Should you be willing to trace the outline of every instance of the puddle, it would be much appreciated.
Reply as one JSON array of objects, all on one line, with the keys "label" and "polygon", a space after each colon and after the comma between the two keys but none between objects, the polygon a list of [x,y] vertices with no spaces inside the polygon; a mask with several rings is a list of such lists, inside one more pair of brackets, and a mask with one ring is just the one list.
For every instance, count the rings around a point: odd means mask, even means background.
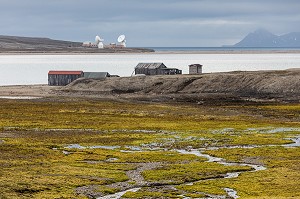
[{"label": "puddle", "polygon": [[264,131],[266,133],[276,133],[285,132],[300,131],[300,128],[287,128],[281,127],[283,128],[277,128]]},{"label": "puddle", "polygon": [[269,134],[285,132],[291,132],[295,131],[293,132],[297,131],[295,132],[299,131],[300,133],[300,128],[296,128],[284,127],[281,127],[277,128],[249,128],[245,130],[246,132],[251,131],[258,131],[260,133],[265,133]]},{"label": "puddle", "polygon": [[[72,149],[105,149],[112,150],[119,149],[122,147],[120,146],[106,146],[102,145],[88,146],[83,146],[79,144],[72,144],[65,147],[63,148]],[[147,148],[145,148],[137,146],[124,146],[125,150],[120,150],[120,152],[132,153],[137,152],[143,152],[148,151]],[[150,151],[157,150],[158,150],[158,148],[152,148],[151,147]]]},{"label": "puddle", "polygon": [[300,147],[300,135],[299,135],[295,138],[291,138],[288,140],[292,140],[294,143],[283,145],[281,146],[288,147]]},{"label": "puddle", "polygon": [[67,155],[71,154],[71,153],[67,151],[63,151],[61,152],[65,155]]},{"label": "puddle", "polygon": [[72,144],[67,146],[64,148],[73,149],[107,149],[112,150],[117,149],[122,147],[119,146],[103,146],[99,145],[93,146],[82,146],[79,144]]},{"label": "puddle", "polygon": [[100,197],[96,198],[99,199],[118,199],[122,197],[122,196],[128,192],[136,192],[142,188],[134,188],[132,189],[131,189],[120,192],[113,194]]},{"label": "puddle", "polygon": [[0,96],[0,99],[23,99],[27,100],[32,99],[41,99],[42,97],[27,96]]},{"label": "puddle", "polygon": [[236,178],[243,172],[234,172],[230,173],[227,173],[225,177],[226,178]]},{"label": "puddle", "polygon": [[64,148],[73,149],[86,149],[86,147],[84,147],[78,144],[72,144],[67,146]]},{"label": "puddle", "polygon": [[146,133],[155,133],[158,131],[150,130],[134,130],[131,132],[135,132]]},{"label": "puddle", "polygon": [[235,129],[233,128],[226,128],[218,130],[213,130],[212,133],[215,134],[221,134],[231,132],[235,132]]},{"label": "puddle", "polygon": [[120,129],[114,129],[116,130],[112,130],[112,132],[126,132],[141,133],[157,133],[161,131],[149,130],[142,130],[144,129],[134,130]]},{"label": "puddle", "polygon": [[137,146],[125,146],[125,149],[129,149],[131,151],[142,151],[142,148]]},{"label": "puddle", "polygon": [[56,131],[79,131],[79,132],[83,131],[96,132],[100,132],[98,130],[92,129],[69,129],[67,128],[63,129],[55,128],[52,128],[48,129],[43,130],[47,132]]},{"label": "puddle", "polygon": [[94,149],[107,149],[112,150],[117,149],[122,147],[119,146],[90,146],[85,148]]},{"label": "puddle", "polygon": [[205,154],[201,153],[201,151],[196,149],[193,149],[189,150],[178,150],[176,151],[182,154],[191,154],[195,155],[199,157],[204,157],[208,159],[207,163],[208,162],[220,162],[224,159],[220,158],[214,157],[207,154]]},{"label": "puddle", "polygon": [[237,196],[237,191],[234,190],[229,188],[224,188],[224,189],[230,197],[234,198],[235,199],[239,198],[238,194]]},{"label": "puddle", "polygon": [[108,162],[113,162],[119,160],[118,158],[110,158],[104,161]]},{"label": "puddle", "polygon": [[185,185],[190,186],[194,185],[194,183],[193,182],[189,183],[185,184]]}]

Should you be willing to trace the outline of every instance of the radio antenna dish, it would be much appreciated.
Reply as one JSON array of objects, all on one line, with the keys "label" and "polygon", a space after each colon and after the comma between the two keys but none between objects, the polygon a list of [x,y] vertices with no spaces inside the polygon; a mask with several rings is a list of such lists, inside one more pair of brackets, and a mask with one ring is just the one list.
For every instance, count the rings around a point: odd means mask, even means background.
[{"label": "radio antenna dish", "polygon": [[126,47],[126,42],[125,37],[126,39],[125,35],[120,35],[117,40],[118,40],[118,41],[122,47]]},{"label": "radio antenna dish", "polygon": [[99,49],[100,48],[104,48],[104,44],[103,43],[104,39],[101,39],[101,37],[97,35],[95,38],[95,41]]}]

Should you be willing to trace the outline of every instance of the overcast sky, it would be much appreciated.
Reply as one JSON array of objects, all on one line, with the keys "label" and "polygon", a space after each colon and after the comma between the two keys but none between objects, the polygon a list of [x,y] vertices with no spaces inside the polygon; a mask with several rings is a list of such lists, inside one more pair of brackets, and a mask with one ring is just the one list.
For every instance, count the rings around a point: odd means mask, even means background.
[{"label": "overcast sky", "polygon": [[121,34],[125,34],[127,38],[127,45],[132,47],[189,46],[207,47],[212,46],[221,46],[225,44],[233,44],[237,42],[250,32],[254,31],[259,28],[264,28],[278,35],[290,32],[300,32],[300,0],[0,0],[0,35],[7,35],[48,37],[54,39],[78,41],[93,41],[96,35],[100,35],[107,43],[116,42],[117,37]]}]

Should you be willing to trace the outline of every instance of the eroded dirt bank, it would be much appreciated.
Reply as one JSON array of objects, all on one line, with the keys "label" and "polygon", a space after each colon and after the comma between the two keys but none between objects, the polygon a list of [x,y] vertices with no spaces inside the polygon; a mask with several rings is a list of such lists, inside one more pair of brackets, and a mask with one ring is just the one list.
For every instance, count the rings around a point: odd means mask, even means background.
[{"label": "eroded dirt bank", "polygon": [[166,101],[171,99],[181,101],[198,101],[200,104],[202,100],[209,100],[214,99],[226,101],[245,100],[268,100],[291,101],[299,101],[300,97],[300,69],[273,71],[237,72],[216,73],[197,75],[156,76],[139,76],[131,77],[107,78],[102,80],[80,79],[61,89],[61,93],[89,95],[92,96],[115,95],[119,97],[130,97],[139,99],[158,100]]},{"label": "eroded dirt bank", "polygon": [[289,69],[291,70],[271,71],[260,71],[246,72],[242,71],[221,73],[215,73],[196,75],[153,76],[115,77],[97,80],[93,79],[79,79],[64,87],[50,87],[46,85],[8,86],[4,86],[0,87],[0,96],[26,96],[49,97],[85,97],[124,100],[155,101],[163,101],[194,102],[199,104],[220,102],[225,103],[255,101],[267,101],[296,102],[300,102],[300,69]]}]

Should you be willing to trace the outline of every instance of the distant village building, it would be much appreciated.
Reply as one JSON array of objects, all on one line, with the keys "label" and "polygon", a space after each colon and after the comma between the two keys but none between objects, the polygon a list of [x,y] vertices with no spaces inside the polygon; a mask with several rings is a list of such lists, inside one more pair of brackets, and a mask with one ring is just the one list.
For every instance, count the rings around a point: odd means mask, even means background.
[{"label": "distant village building", "polygon": [[189,74],[202,74],[202,66],[204,65],[198,64],[192,64],[190,65],[189,66]]},{"label": "distant village building", "polygon": [[101,79],[112,76],[107,72],[84,72],[84,78],[93,79]]},{"label": "distant village building", "polygon": [[135,68],[135,73],[136,75],[140,74],[149,75],[169,75],[182,74],[182,71],[176,68],[168,68],[162,63],[139,63]]},{"label": "distant village building", "polygon": [[116,48],[117,46],[117,44],[115,43],[111,43],[107,45],[104,47],[111,48]]},{"label": "distant village building", "polygon": [[93,48],[98,48],[98,44],[87,41],[85,42],[83,42],[82,47]]},{"label": "distant village building", "polygon": [[49,71],[48,74],[48,85],[51,86],[64,86],[70,83],[79,78],[83,77],[84,74],[83,71]]}]

